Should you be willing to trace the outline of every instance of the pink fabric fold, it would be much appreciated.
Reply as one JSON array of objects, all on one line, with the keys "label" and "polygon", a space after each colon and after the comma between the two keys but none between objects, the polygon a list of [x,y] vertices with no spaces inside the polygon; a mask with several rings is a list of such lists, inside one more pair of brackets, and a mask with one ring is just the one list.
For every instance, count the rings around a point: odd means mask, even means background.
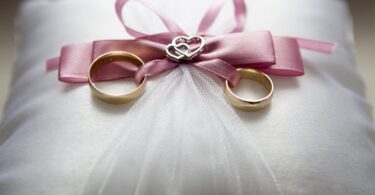
[{"label": "pink fabric fold", "polygon": [[[236,25],[230,33],[218,36],[211,36],[206,34],[206,32],[214,22],[216,17],[224,5],[225,1],[219,1],[210,8],[204,16],[199,26],[197,34],[202,35],[206,41],[206,45],[203,52],[192,60],[184,63],[194,66],[216,75],[222,79],[227,80],[235,87],[240,78],[235,68],[254,68],[271,75],[288,76],[299,76],[304,74],[302,58],[300,52],[300,48],[303,48],[324,53],[331,53],[336,45],[330,43],[317,41],[300,38],[277,36],[273,36],[269,31],[247,32],[243,32],[246,15],[246,6],[243,0],[232,0],[234,7],[234,13],[236,21]],[[152,76],[177,67],[178,63],[168,60],[164,50],[167,44],[171,43],[173,38],[180,35],[186,35],[179,26],[170,19],[154,8],[143,2],[138,0],[134,0],[151,9],[161,20],[170,31],[151,35],[143,33],[129,27],[122,16],[122,10],[129,0],[116,0],[116,12],[126,31],[136,39],[128,40],[105,40],[73,45],[64,46],[61,51],[60,57],[51,59],[47,61],[47,70],[59,69],[59,81],[70,83],[78,83],[87,82],[87,75],[90,65],[95,58],[105,53],[113,51],[124,51],[132,53],[140,57],[146,64],[140,68],[124,63],[113,63],[101,68],[94,77],[94,81],[104,81],[130,77],[135,77],[136,82],[140,82],[145,76]]]}]

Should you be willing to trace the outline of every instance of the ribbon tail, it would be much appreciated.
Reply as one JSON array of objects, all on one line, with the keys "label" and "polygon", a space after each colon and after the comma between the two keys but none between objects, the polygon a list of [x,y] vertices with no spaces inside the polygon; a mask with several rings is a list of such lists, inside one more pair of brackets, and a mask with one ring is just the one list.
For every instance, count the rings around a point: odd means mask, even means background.
[{"label": "ribbon tail", "polygon": [[230,64],[222,60],[218,59],[211,59],[213,60],[204,61],[193,63],[193,65],[197,67],[207,71],[214,74],[215,75],[224,80],[228,80],[231,86],[236,86],[240,80],[240,76],[235,67],[234,67]]},{"label": "ribbon tail", "polygon": [[330,54],[334,51],[337,45],[336,43],[326,42],[319,41],[307,39],[301,38],[295,38],[300,48],[306,49],[318,52]]},{"label": "ribbon tail", "polygon": [[80,83],[87,82],[88,78],[87,75],[89,67],[92,61],[92,43],[83,43],[81,44],[67,45],[62,48],[61,53],[59,58],[55,58],[47,61],[47,69],[51,69],[56,68],[58,69],[58,79],[63,82],[70,83]]},{"label": "ribbon tail", "polygon": [[54,57],[56,58],[51,58],[47,60],[46,64],[46,68],[47,72],[54,71],[52,70],[57,70],[59,67],[60,61],[60,57]]},{"label": "ribbon tail", "polygon": [[330,54],[335,50],[336,45],[335,43],[325,42],[300,38],[296,38],[280,36],[274,36],[273,39],[274,41],[275,53],[277,61],[276,64],[269,67],[260,69],[262,71],[268,74],[272,75],[293,77],[294,76],[299,76],[304,75],[304,69],[302,57],[300,52],[300,48],[307,49],[313,51]]}]

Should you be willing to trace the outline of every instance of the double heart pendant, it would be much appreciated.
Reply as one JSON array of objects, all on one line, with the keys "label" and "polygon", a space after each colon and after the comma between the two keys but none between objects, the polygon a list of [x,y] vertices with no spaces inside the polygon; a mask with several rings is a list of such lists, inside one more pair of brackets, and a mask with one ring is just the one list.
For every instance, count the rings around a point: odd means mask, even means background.
[{"label": "double heart pendant", "polygon": [[172,43],[167,45],[165,49],[166,55],[168,58],[172,60],[177,62],[184,61],[189,61],[191,60],[195,57],[203,52],[205,48],[205,41],[203,37],[199,36],[189,36],[191,37],[183,36],[176,36],[172,41]]}]

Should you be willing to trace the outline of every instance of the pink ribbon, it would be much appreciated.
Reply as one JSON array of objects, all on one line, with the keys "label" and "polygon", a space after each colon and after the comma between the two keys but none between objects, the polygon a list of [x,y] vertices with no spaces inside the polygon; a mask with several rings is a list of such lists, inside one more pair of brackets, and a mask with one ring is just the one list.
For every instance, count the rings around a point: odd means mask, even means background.
[{"label": "pink ribbon", "polygon": [[[212,73],[228,81],[235,86],[239,80],[239,76],[236,69],[240,67],[247,68],[254,68],[271,75],[288,76],[299,76],[304,74],[302,58],[300,52],[300,48],[303,48],[324,53],[331,53],[334,49],[335,45],[330,43],[298,38],[279,36],[273,36],[269,31],[247,32],[243,32],[246,15],[246,8],[244,0],[233,0],[236,25],[232,31],[228,34],[217,36],[206,35],[206,31],[211,27],[214,22],[216,17],[226,1],[220,1],[209,8],[202,20],[198,28],[198,35],[205,37],[206,44],[205,51],[187,63]],[[178,63],[172,61],[167,58],[164,50],[166,45],[172,42],[172,39],[180,35],[186,35],[180,27],[170,19],[162,14],[163,13],[139,0],[134,0],[149,8],[157,14],[169,31],[163,33],[148,35],[133,29],[126,25],[124,18],[122,16],[122,9],[129,0],[117,0],[115,6],[117,15],[127,32],[135,38],[130,40],[109,40],[95,41],[91,43],[87,43],[63,46],[60,57],[54,58],[47,61],[47,70],[59,69],[58,77],[60,81],[70,83],[82,83],[88,81],[87,73],[90,65],[94,59],[103,54],[112,51],[124,51],[132,53],[140,57],[146,64],[139,68],[126,63],[118,63],[114,65],[109,65],[98,71],[94,78],[97,81],[103,81],[129,77],[134,77],[138,83],[146,76],[152,76],[177,67]]]}]

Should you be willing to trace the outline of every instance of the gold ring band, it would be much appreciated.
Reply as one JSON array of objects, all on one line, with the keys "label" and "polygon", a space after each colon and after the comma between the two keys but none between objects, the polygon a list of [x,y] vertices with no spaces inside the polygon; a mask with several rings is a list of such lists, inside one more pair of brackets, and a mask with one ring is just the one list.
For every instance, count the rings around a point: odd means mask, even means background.
[{"label": "gold ring band", "polygon": [[225,88],[224,92],[227,98],[231,104],[234,107],[244,111],[256,111],[264,108],[270,105],[272,97],[274,87],[271,78],[262,72],[252,69],[244,69],[240,68],[236,70],[239,72],[241,78],[244,78],[253,80],[258,82],[264,86],[267,89],[268,93],[266,96],[260,99],[252,100],[242,98],[233,93],[228,81],[227,79],[225,83]]},{"label": "gold ring band", "polygon": [[96,58],[92,63],[89,70],[88,77],[89,85],[93,94],[98,98],[103,101],[112,104],[123,104],[128,103],[140,97],[144,92],[146,80],[146,76],[143,80],[139,86],[132,91],[128,93],[119,95],[111,95],[104,92],[97,88],[94,83],[92,79],[97,69],[102,66],[112,62],[119,61],[124,61],[129,62],[139,67],[143,66],[143,61],[137,56],[133,54],[127,52],[119,51],[115,51],[106,53]]}]

